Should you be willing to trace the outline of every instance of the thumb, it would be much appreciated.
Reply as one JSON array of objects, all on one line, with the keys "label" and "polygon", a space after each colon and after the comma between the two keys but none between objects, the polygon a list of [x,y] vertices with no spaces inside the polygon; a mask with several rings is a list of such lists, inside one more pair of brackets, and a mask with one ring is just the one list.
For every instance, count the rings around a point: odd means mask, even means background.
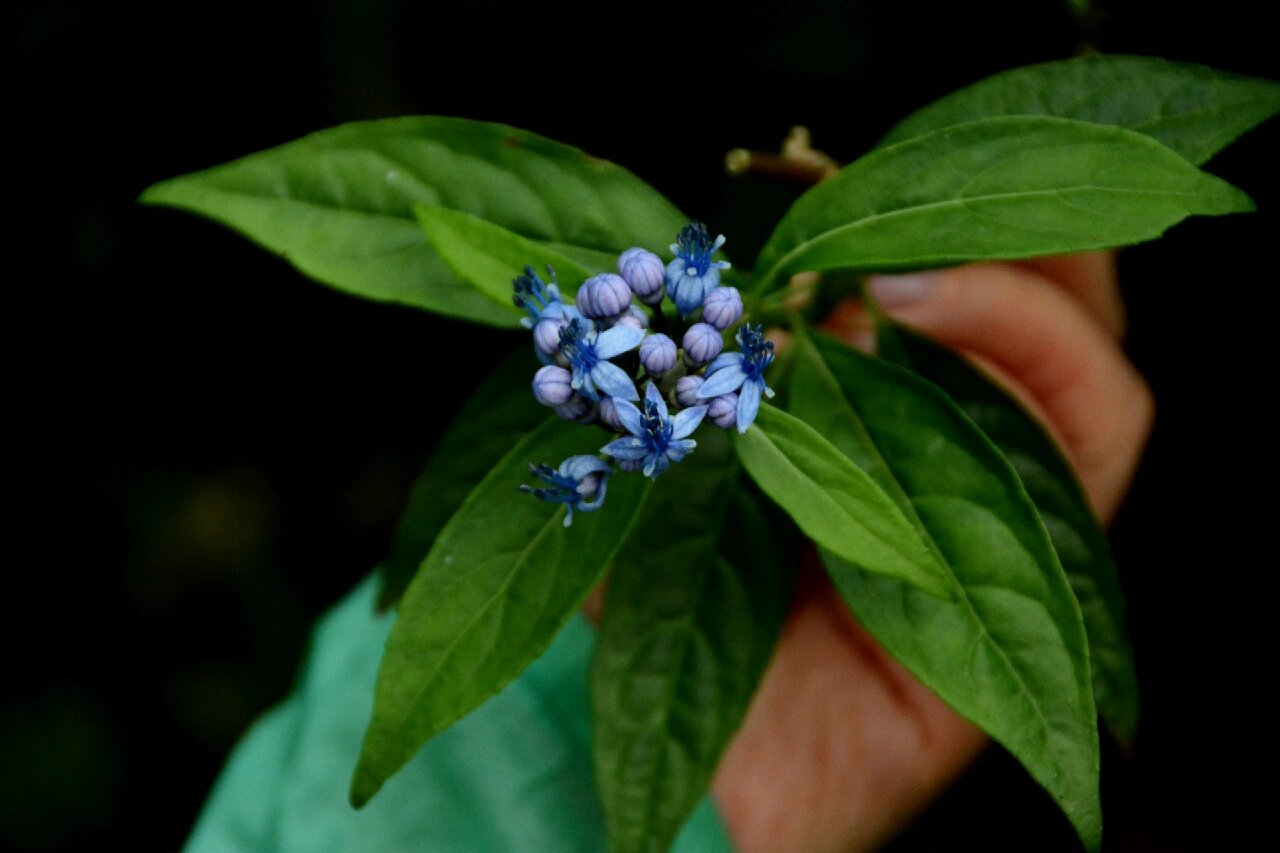
[{"label": "thumb", "polygon": [[987,364],[1020,395],[1031,400],[1060,439],[1100,517],[1109,521],[1127,488],[1150,429],[1154,408],[1149,388],[1124,355],[1110,332],[1097,322],[1082,303],[1033,270],[1004,264],[983,264],[921,274],[870,278],[869,291],[890,317],[917,328],[943,344],[966,353]]}]

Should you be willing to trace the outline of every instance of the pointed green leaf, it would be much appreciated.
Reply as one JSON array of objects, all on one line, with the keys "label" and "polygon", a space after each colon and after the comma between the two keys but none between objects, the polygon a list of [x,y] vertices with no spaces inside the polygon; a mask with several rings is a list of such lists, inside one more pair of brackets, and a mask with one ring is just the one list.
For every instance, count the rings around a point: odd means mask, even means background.
[{"label": "pointed green leaf", "polygon": [[420,566],[438,534],[474,488],[523,436],[548,419],[548,410],[535,401],[528,387],[536,365],[526,344],[505,359],[464,404],[455,419],[441,437],[427,465],[415,483],[386,558],[380,568],[379,610],[395,605]]},{"label": "pointed green leaf", "polygon": [[602,442],[601,434],[553,418],[521,440],[474,490],[443,529],[405,593],[379,669],[372,716],[352,782],[351,799],[358,808],[427,741],[509,683],[545,649],[598,580],[630,528],[648,491],[648,481],[640,477],[617,477],[609,485],[607,502],[600,511],[576,514],[572,527],[564,527],[564,505],[541,502],[517,492],[517,485],[529,480],[528,463],[545,460],[554,464],[571,455],[595,452]]},{"label": "pointed green leaf", "polygon": [[825,549],[822,557],[836,587],[859,621],[904,665],[964,717],[976,723],[1010,751],[1058,802],[1090,849],[1100,843],[1099,749],[1086,638],[1078,605],[1035,508],[1010,464],[963,413],[933,385],[904,370],[868,357],[832,339],[796,335],[791,390],[792,409],[896,497],[946,569],[952,600],[932,598],[892,578],[875,575]]},{"label": "pointed green leaf", "polygon": [[723,750],[740,725],[776,642],[785,616],[797,553],[793,548],[784,553],[756,501],[744,488],[725,433],[704,430],[695,453],[659,477],[642,516],[612,567],[592,675],[594,762],[611,851],[665,850],[707,790]]},{"label": "pointed green leaf", "polygon": [[1041,515],[1080,606],[1089,645],[1095,701],[1100,714],[1120,741],[1131,744],[1136,732],[1139,710],[1138,684],[1127,629],[1123,594],[1107,540],[1072,469],[1046,430],[1009,394],[958,355],[901,327],[883,326],[879,335],[882,353],[937,385],[967,413],[1012,464]]},{"label": "pointed green leaf", "polygon": [[1092,55],[1005,71],[952,93],[917,111],[894,127],[877,147],[882,147],[956,124],[994,116],[1045,115],[1123,127],[1152,137],[1198,166],[1233,140],[1280,111],[1280,84],[1267,80],[1237,76],[1198,65],[1171,62],[1151,57]]},{"label": "pointed green leaf", "polygon": [[868,571],[895,578],[934,595],[950,595],[943,568],[913,525],[881,487],[811,426],[771,405],[764,404],[751,428],[737,437],[736,448],[743,466],[762,491],[790,515],[799,528],[819,545],[848,560],[855,561]]},{"label": "pointed green leaf", "polygon": [[417,204],[413,210],[431,246],[457,276],[519,317],[523,312],[512,304],[512,281],[527,264],[545,279],[548,264],[555,269],[562,282],[562,296],[571,299],[578,284],[592,275],[613,270],[613,260],[601,268],[589,269],[547,245],[530,240],[497,225],[466,213]]},{"label": "pointed green leaf", "polygon": [[531,133],[503,125],[442,117],[425,116],[347,124],[212,169],[158,183],[141,195],[142,202],[183,208],[221,222],[288,260],[311,278],[358,296],[406,304],[458,318],[500,326],[516,326],[520,315],[457,277],[429,245],[412,214],[416,203],[470,213],[533,241],[594,252],[614,254],[633,245],[667,245],[687,220],[662,196],[625,169]]},{"label": "pointed green leaf", "polygon": [[784,216],[757,261],[759,291],[768,292],[795,272],[841,268],[892,270],[940,266],[974,260],[1019,258],[1113,247],[1153,238],[1191,214],[1216,215],[1252,210],[1252,203],[1240,190],[1200,170],[1149,137],[1131,131],[1065,119],[1042,117],[998,117],[952,126],[870,153],[804,194]]}]

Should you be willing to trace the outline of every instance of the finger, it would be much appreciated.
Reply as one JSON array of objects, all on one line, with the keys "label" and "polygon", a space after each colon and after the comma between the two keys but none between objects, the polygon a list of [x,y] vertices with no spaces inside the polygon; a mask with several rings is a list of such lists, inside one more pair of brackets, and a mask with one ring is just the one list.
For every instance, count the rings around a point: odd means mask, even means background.
[{"label": "finger", "polygon": [[1125,307],[1120,294],[1115,264],[1115,252],[1107,251],[1039,258],[1022,261],[1018,265],[1041,275],[1063,288],[1079,301],[1093,318],[1116,339],[1123,338],[1126,326]]},{"label": "finger", "polygon": [[1082,303],[1043,277],[1024,268],[1003,264],[985,264],[917,275],[869,278],[869,290],[889,315],[920,330],[944,344],[990,361],[1036,402],[1061,440],[1101,518],[1110,519],[1129,483],[1153,418],[1153,401],[1145,382],[1129,363],[1110,334],[1098,325]]}]

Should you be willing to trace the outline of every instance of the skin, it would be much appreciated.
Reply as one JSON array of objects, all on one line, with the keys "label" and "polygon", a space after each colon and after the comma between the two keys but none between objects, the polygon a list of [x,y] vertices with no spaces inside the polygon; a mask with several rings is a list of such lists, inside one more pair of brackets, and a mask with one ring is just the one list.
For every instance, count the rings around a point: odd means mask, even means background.
[{"label": "skin", "polygon": [[[713,783],[713,795],[737,847],[743,851],[857,851],[874,849],[892,837],[964,770],[987,744],[982,732],[958,716],[893,660],[850,615],[812,558],[804,570],[777,652],[743,725],[725,753]],[[1125,324],[1111,255],[1088,254],[1015,264],[979,264],[913,278],[898,287],[873,279],[872,290],[889,315],[974,358],[1018,394],[1045,421],[1073,463],[1100,519],[1109,523],[1130,481],[1154,417],[1151,393],[1118,346]],[[871,343],[870,323],[858,302],[841,304],[827,322],[827,329],[864,348]]]}]

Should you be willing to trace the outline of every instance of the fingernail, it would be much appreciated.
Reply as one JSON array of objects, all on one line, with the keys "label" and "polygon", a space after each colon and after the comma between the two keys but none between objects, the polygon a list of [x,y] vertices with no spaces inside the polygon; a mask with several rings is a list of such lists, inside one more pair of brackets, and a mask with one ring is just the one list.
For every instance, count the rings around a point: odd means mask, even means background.
[{"label": "fingernail", "polygon": [[942,278],[942,272],[929,272],[895,276],[872,276],[867,281],[867,286],[874,299],[883,307],[887,309],[898,307],[927,299],[935,292]]}]

